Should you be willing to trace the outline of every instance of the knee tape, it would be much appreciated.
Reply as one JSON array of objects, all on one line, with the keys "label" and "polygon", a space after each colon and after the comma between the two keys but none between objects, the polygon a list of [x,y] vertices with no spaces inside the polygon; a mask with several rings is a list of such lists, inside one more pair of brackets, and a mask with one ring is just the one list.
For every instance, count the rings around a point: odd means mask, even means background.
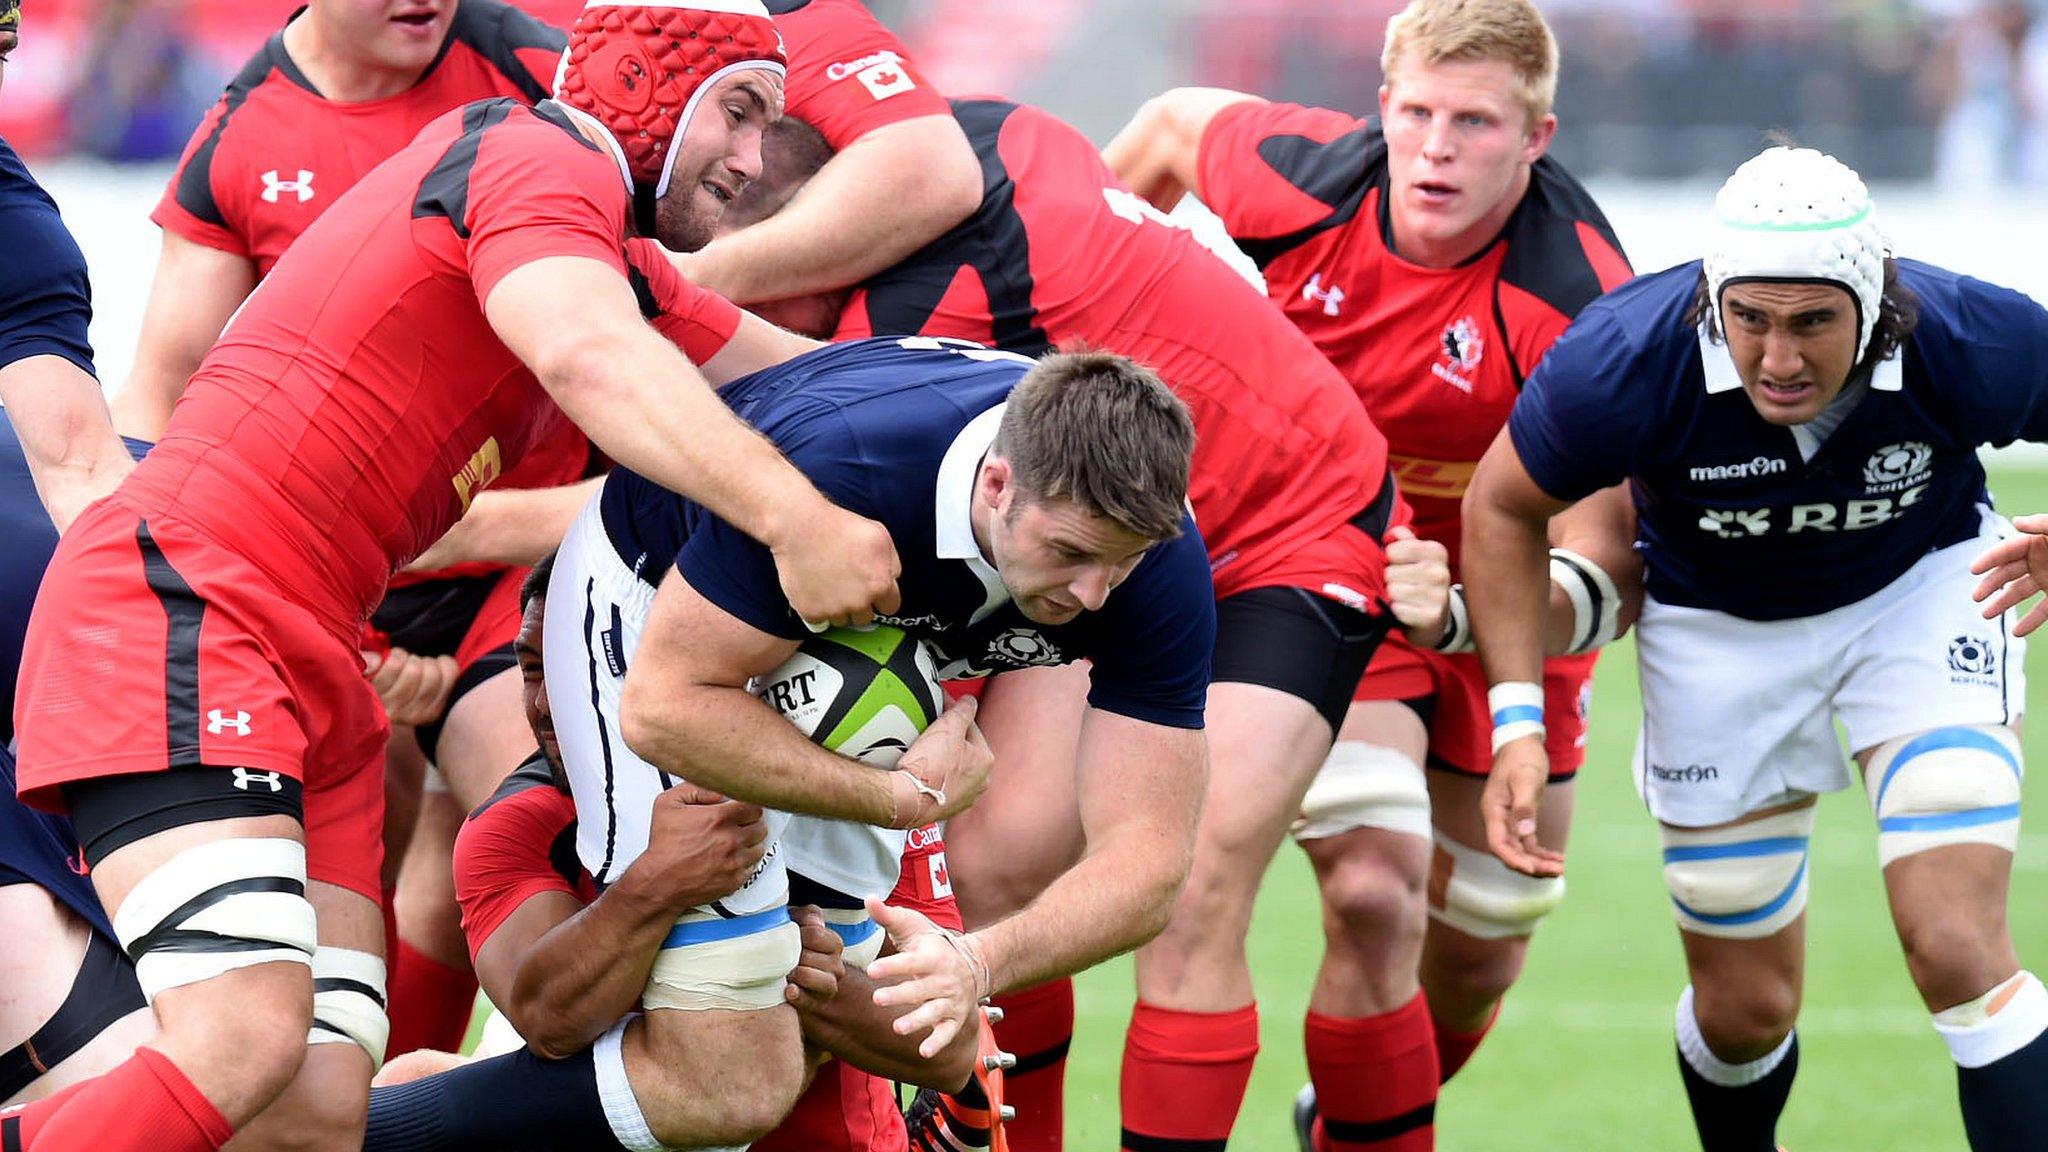
[{"label": "knee tape", "polygon": [[1679,926],[1686,931],[1715,937],[1749,939],[1770,936],[1799,918],[1806,904],[1809,841],[1815,817],[1815,806],[1809,805],[1744,824],[1710,829],[1661,828],[1665,880]]},{"label": "knee tape", "polygon": [[1575,611],[1570,643],[1564,655],[1582,655],[1610,642],[1618,636],[1621,595],[1611,577],[1593,561],[1569,549],[1551,548],[1549,570],[1551,582],[1565,592]]},{"label": "knee tape", "polygon": [[1870,760],[1864,779],[1878,824],[1881,863],[1886,865],[1902,857],[1951,844],[1985,843],[2013,851],[2018,841],[2023,767],[2018,739],[2009,729],[1996,725],[1939,728],[1879,745]]},{"label": "knee tape", "polygon": [[1337,741],[1303,798],[1301,815],[1290,829],[1297,842],[1325,838],[1363,827],[1378,827],[1423,838],[1431,837],[1430,804],[1422,767],[1392,749],[1357,741]]},{"label": "knee tape", "polygon": [[821,910],[827,927],[840,937],[843,945],[842,961],[849,968],[857,968],[863,971],[877,958],[886,939],[886,932],[862,909],[837,909],[827,908]]},{"label": "knee tape", "polygon": [[198,845],[176,855],[137,884],[113,918],[116,935],[136,965],[137,979],[149,1001],[165,990],[208,980],[230,971],[269,962],[311,964],[317,940],[314,908],[306,898],[306,866],[304,846],[292,840],[235,838]]},{"label": "knee tape", "polygon": [[1487,851],[1473,849],[1439,834],[1435,839],[1437,852],[1431,884],[1430,917],[1481,939],[1500,939],[1530,935],[1540,920],[1561,903],[1565,894],[1564,877],[1536,878],[1513,871]]},{"label": "knee tape", "polygon": [[638,1014],[634,1012],[619,1021],[596,1040],[593,1046],[593,1062],[599,1097],[608,1123],[618,1144],[629,1152],[668,1152],[667,1147],[655,1138],[630,1084],[624,1059],[622,1042],[625,1031]]},{"label": "knee tape", "polygon": [[696,918],[679,923],[656,958],[641,998],[644,1007],[689,1010],[764,1010],[783,1005],[787,975],[795,966],[801,954],[801,932],[783,908],[776,908],[780,923],[735,935],[720,934],[745,919]]},{"label": "knee tape", "polygon": [[390,1028],[386,1007],[386,970],[384,960],[370,953],[322,945],[315,950],[312,960],[314,991],[314,1018],[308,1039],[309,1044],[356,1043],[371,1057],[373,1070],[383,1064]]}]

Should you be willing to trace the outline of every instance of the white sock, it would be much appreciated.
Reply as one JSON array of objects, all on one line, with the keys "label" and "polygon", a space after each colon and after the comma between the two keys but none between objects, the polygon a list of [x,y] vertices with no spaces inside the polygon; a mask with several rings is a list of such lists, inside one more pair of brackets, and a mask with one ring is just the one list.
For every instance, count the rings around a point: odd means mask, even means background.
[{"label": "white sock", "polygon": [[1675,1023],[1678,1045],[1687,1063],[1707,1081],[1718,1086],[1731,1088],[1742,1087],[1760,1081],[1780,1065],[1793,1046],[1793,1034],[1789,1033],[1776,1049],[1760,1058],[1742,1064],[1732,1064],[1713,1054],[1699,1029],[1694,1006],[1694,990],[1689,984],[1681,994],[1677,1006]]},{"label": "white sock", "polygon": [[[1933,1025],[1949,1046],[1955,1062],[1962,1068],[1979,1068],[1995,1062],[2026,1046],[2048,1029],[2048,990],[2032,973],[2022,970],[1972,1001],[1933,1014]],[[1990,1003],[2016,984],[2018,988],[1995,1013],[1987,1010]]]}]

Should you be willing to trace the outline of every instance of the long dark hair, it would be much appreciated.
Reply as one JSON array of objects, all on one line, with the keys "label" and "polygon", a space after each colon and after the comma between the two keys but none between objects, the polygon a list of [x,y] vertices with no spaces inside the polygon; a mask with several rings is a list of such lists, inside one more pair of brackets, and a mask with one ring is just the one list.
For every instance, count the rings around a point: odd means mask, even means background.
[{"label": "long dark hair", "polygon": [[[1883,259],[1883,277],[1879,313],[1868,347],[1851,376],[1866,373],[1899,350],[1915,328],[1918,319],[1919,299],[1911,290],[1900,282],[1896,260],[1888,256]],[[1694,329],[1706,325],[1711,339],[1718,343],[1725,342],[1719,315],[1710,294],[1704,269],[1700,275],[1694,299],[1685,316],[1685,322]]]}]

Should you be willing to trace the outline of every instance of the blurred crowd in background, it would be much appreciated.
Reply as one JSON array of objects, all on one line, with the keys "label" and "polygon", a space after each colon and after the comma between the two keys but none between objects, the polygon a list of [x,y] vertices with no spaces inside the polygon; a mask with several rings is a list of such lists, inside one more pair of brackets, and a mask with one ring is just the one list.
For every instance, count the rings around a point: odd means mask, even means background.
[{"label": "blurred crowd in background", "polygon": [[[2016,184],[2048,189],[2048,0],[1542,0],[1565,53],[1557,109],[1564,126],[1552,151],[1581,175],[1662,179],[1722,173],[1755,151],[1766,128],[1837,153],[1875,179],[1931,180],[1950,190]],[[902,33],[937,85],[956,94],[996,92],[1041,104],[1105,139],[1144,98],[1174,84],[1210,84],[1351,110],[1368,110],[1376,100],[1380,37],[1399,0],[871,0],[871,6]],[[127,163],[172,159],[234,70],[294,10],[299,0],[27,0],[22,48],[10,64],[0,135],[32,157],[68,153]],[[544,18],[566,23],[582,6],[580,0],[518,0]]]}]

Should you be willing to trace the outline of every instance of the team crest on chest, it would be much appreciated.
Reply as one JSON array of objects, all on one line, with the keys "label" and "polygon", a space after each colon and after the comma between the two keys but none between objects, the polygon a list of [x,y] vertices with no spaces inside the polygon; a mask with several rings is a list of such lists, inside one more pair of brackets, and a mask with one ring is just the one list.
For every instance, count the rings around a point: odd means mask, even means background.
[{"label": "team crest on chest", "polygon": [[1439,339],[1441,359],[1432,365],[1432,370],[1438,378],[1469,395],[1474,391],[1474,386],[1468,374],[1478,367],[1485,349],[1485,342],[1473,317],[1467,316],[1455,321],[1445,328]]},{"label": "team crest on chest", "polygon": [[1934,455],[1931,446],[1923,442],[1909,441],[1884,446],[1873,453],[1864,467],[1863,479],[1870,492],[1877,493],[1899,491],[1921,484],[1928,479]]}]

